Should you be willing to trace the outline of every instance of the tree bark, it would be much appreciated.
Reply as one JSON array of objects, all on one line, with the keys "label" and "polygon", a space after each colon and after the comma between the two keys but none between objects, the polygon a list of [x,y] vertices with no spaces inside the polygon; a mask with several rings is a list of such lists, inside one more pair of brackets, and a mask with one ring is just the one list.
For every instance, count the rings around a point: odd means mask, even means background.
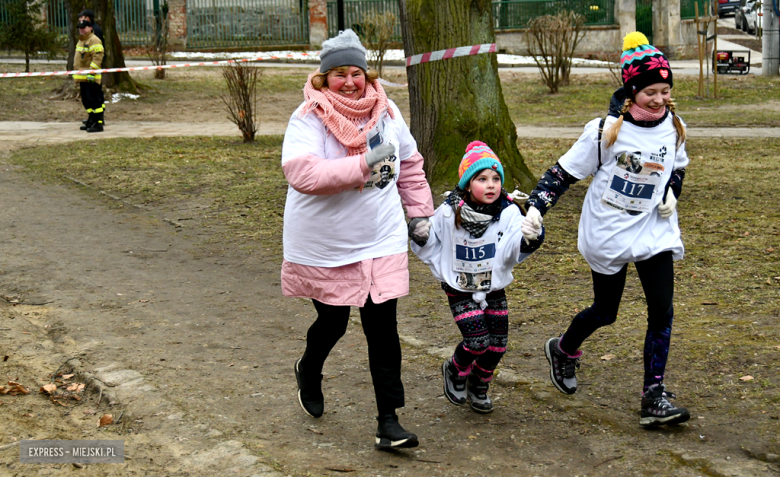
[{"label": "tree bark", "polygon": [[[469,141],[480,140],[489,145],[499,157],[505,170],[505,187],[510,191],[515,187],[529,193],[536,184],[536,179],[524,163],[523,158],[517,147],[517,133],[505,103],[498,73],[496,54],[479,54],[420,64],[407,68],[411,108],[410,129],[425,160],[426,174],[431,184],[452,186],[458,182],[457,169]],[[449,48],[482,44],[495,42],[490,0],[399,0],[405,55],[409,56]]]},{"label": "tree bark", "polygon": [[[116,27],[114,4],[114,0],[93,0],[94,10],[96,17],[96,22],[103,28],[105,54],[103,64],[103,68],[123,68],[126,66],[121,43],[118,34]],[[115,73],[103,74],[103,85],[107,88],[111,88],[120,91],[134,94],[138,94],[138,86],[135,80],[130,76],[129,72],[119,72]]]}]

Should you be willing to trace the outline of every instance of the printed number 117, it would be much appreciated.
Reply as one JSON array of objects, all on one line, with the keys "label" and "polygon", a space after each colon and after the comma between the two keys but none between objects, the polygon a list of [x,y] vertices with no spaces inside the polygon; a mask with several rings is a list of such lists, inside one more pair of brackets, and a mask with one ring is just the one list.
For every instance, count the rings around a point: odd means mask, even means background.
[{"label": "printed number 117", "polygon": [[[627,194],[630,195],[637,195],[641,194],[642,190],[643,190],[644,186],[643,184],[639,184],[631,183],[630,182],[631,185],[630,191],[626,191],[627,186],[629,182],[625,181],[623,187],[622,192]],[[637,187],[638,187],[638,189],[635,194],[634,192]]]}]

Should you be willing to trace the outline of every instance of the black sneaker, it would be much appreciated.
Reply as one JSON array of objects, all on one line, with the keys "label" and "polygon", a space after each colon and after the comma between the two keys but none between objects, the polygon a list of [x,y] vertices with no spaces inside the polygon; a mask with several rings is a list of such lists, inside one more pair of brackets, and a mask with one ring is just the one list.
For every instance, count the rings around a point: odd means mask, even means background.
[{"label": "black sneaker", "polygon": [[485,414],[493,412],[493,407],[492,402],[487,394],[489,387],[489,383],[483,382],[478,378],[470,376],[468,380],[467,393],[468,398],[472,410],[476,412]]},{"label": "black sneaker", "polygon": [[377,416],[378,426],[376,434],[375,447],[379,449],[410,448],[418,446],[418,439],[416,435],[407,431],[399,424],[397,415],[394,413]]},{"label": "black sneaker", "polygon": [[650,386],[646,392],[642,395],[640,425],[645,426],[654,426],[668,424],[673,424],[686,422],[690,417],[689,411],[684,408],[679,408],[670,403],[668,399],[675,399],[676,397],[673,393],[665,391],[665,385],[661,383]]},{"label": "black sneaker", "polygon": [[544,348],[546,356],[550,365],[550,376],[553,383],[558,390],[566,394],[575,394],[577,387],[577,381],[575,373],[576,369],[580,367],[580,358],[583,352],[579,351],[576,356],[569,356],[560,350],[559,345],[560,337],[550,338],[545,344]]},{"label": "black sneaker", "polygon": [[442,368],[442,372],[444,380],[444,393],[448,400],[453,404],[459,406],[466,403],[467,399],[466,385],[467,377],[459,375],[450,358],[443,363]]},{"label": "black sneaker", "polygon": [[294,368],[298,388],[297,395],[299,403],[304,411],[309,415],[313,417],[318,418],[322,416],[324,411],[324,398],[321,388],[322,374],[315,377],[306,376],[300,370],[300,365],[301,359],[296,361]]}]

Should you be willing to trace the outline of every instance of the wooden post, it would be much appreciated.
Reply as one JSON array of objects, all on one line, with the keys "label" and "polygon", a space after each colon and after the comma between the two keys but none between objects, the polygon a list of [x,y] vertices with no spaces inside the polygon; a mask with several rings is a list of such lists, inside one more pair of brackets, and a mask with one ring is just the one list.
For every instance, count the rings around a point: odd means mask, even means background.
[{"label": "wooden post", "polygon": [[700,71],[698,85],[698,96],[703,98],[703,65],[702,44],[702,40],[700,32],[700,26],[699,15],[698,2],[694,2],[695,12],[695,25],[697,40],[697,46],[699,57],[699,61]]},{"label": "wooden post", "polygon": [[[717,12],[713,12],[712,19],[714,16],[714,36],[713,57],[713,62],[714,90],[713,97],[718,99],[718,79],[717,56],[717,31],[718,27],[717,23],[719,16],[718,18]],[[716,9],[718,7],[712,7]]]}]

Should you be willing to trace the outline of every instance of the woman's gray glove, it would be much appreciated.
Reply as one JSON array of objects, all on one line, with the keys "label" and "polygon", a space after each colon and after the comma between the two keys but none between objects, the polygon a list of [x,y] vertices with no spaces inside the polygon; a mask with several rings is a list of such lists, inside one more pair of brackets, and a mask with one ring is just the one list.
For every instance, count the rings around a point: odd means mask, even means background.
[{"label": "woman's gray glove", "polygon": [[431,225],[430,218],[424,217],[411,218],[408,228],[410,238],[418,245],[422,247],[426,244],[429,237]]},{"label": "woman's gray glove", "polygon": [[394,154],[396,148],[390,144],[381,144],[365,153],[365,160],[369,169],[373,169],[376,164],[386,159],[390,156]]}]

